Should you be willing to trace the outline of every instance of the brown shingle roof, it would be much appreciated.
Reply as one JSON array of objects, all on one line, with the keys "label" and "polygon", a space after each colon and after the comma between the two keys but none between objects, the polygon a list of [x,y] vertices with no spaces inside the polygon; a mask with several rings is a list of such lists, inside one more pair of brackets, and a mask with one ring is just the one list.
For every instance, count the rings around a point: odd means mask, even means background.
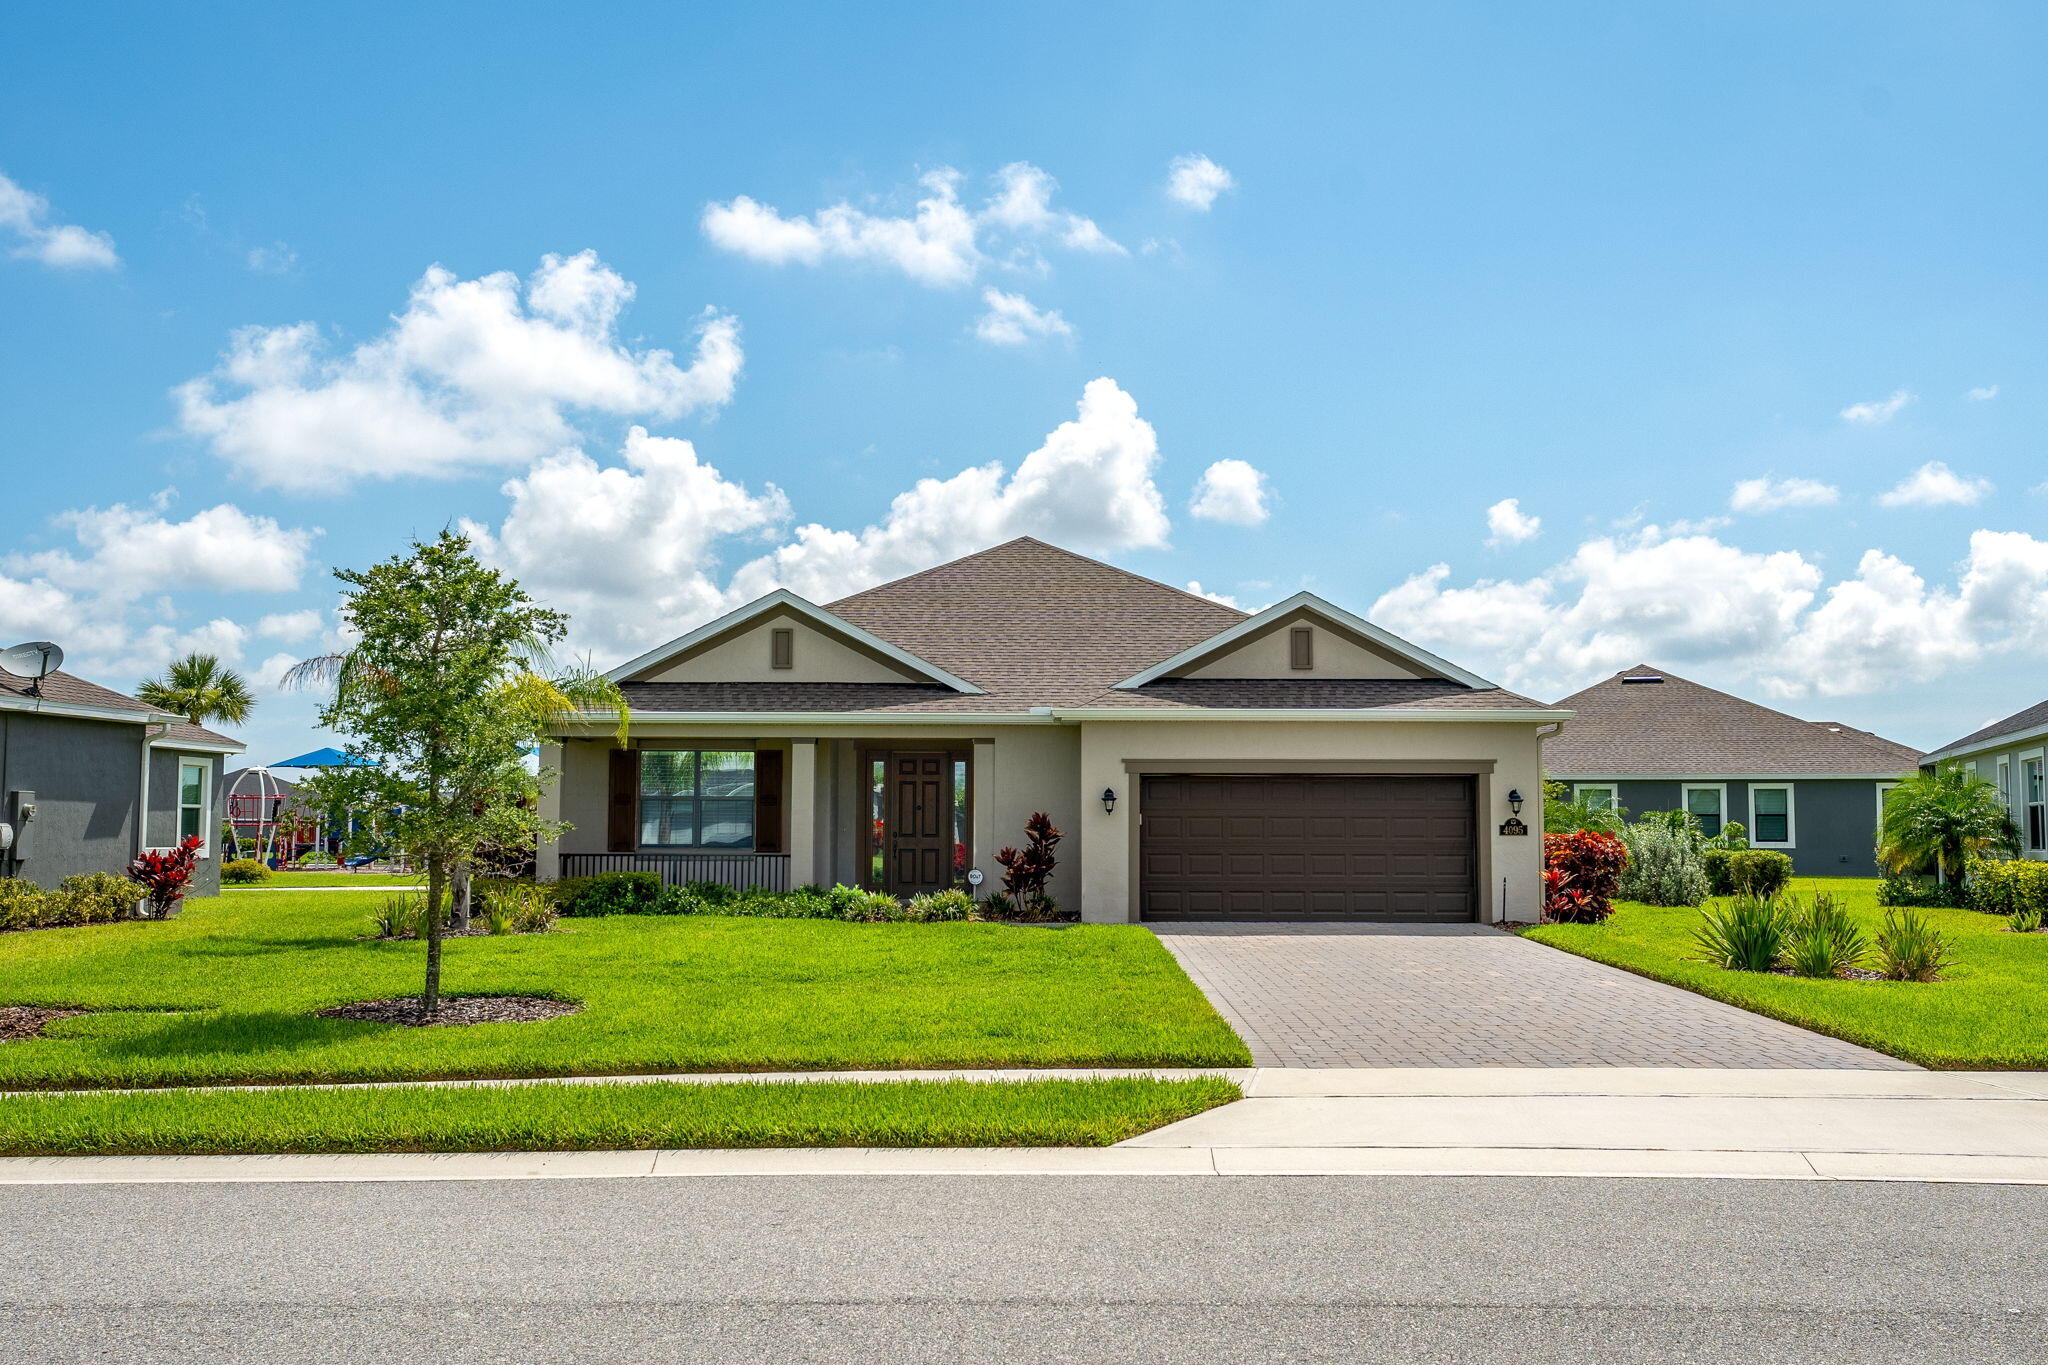
[{"label": "brown shingle roof", "polygon": [[[66,704],[136,712],[138,722],[155,713],[153,708],[134,698],[111,690],[59,670],[51,672],[41,680],[40,695],[43,700]],[[33,700],[29,690],[34,680],[0,670],[0,693]]]},{"label": "brown shingle roof", "polygon": [[[1896,774],[1917,766],[1921,752],[1864,731],[1833,723],[1806,721],[1643,665],[1619,673],[1556,704],[1577,713],[1560,734],[1543,745],[1546,771],[1568,777]],[[1621,680],[1635,675],[1662,678],[1657,683],[1628,683]]]},{"label": "brown shingle roof", "polygon": [[242,741],[184,721],[170,723],[164,734],[155,742],[166,747],[175,747],[180,741],[210,744],[242,745]]},{"label": "brown shingle roof", "polygon": [[2048,701],[2043,701],[1943,746],[1937,752],[1966,748],[1989,742],[2010,734],[2048,726]]}]

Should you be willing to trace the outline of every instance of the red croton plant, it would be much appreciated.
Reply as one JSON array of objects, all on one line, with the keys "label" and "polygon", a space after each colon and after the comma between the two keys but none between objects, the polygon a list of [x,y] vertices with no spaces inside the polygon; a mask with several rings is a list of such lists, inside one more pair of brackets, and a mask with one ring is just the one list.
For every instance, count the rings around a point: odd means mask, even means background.
[{"label": "red croton plant", "polygon": [[133,860],[126,869],[126,876],[144,889],[149,906],[149,918],[166,919],[184,897],[204,841],[197,836],[189,836],[168,851],[147,850]]},{"label": "red croton plant", "polygon": [[1584,830],[1567,834],[1546,834],[1543,842],[1545,855],[1543,921],[1565,923],[1600,923],[1612,913],[1612,898],[1629,857],[1624,843],[1613,835]]},{"label": "red croton plant", "polygon": [[1043,907],[1046,883],[1057,863],[1053,849],[1063,836],[1046,813],[1037,812],[1026,821],[1027,845],[1022,851],[1007,845],[996,853],[996,860],[1005,870],[1003,884],[1017,910],[1027,914],[1038,913]]}]

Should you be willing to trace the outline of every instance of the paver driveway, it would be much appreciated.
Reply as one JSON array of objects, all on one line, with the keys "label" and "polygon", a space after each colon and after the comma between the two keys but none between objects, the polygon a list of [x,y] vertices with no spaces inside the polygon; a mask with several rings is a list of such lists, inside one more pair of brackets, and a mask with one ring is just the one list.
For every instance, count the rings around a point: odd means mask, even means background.
[{"label": "paver driveway", "polygon": [[1247,1041],[1258,1065],[1299,1067],[1542,1066],[1919,1069],[1906,1062],[1479,925],[1163,923],[1152,926],[1197,984]]}]

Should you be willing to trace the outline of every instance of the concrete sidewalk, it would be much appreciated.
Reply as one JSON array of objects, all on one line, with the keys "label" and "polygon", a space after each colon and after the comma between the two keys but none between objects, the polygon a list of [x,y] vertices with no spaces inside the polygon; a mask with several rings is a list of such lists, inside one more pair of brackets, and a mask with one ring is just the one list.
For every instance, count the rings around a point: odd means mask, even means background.
[{"label": "concrete sidewalk", "polygon": [[831,1174],[998,1174],[1152,1176],[1393,1175],[1669,1177],[2048,1184],[2048,1073],[1918,1073],[1596,1068],[1395,1069],[1260,1069],[1244,1080],[1247,1098],[1105,1149],[798,1149],[212,1157],[17,1158],[0,1160],[0,1184],[436,1180]]}]

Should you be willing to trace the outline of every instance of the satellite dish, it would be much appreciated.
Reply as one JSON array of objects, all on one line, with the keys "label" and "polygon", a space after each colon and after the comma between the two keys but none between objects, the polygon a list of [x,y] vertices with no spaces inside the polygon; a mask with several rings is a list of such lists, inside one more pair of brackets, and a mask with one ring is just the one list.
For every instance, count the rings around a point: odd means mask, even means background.
[{"label": "satellite dish", "polygon": [[64,655],[60,647],[54,643],[46,641],[31,641],[0,651],[0,669],[31,680],[30,693],[36,695],[41,680],[61,665]]}]

